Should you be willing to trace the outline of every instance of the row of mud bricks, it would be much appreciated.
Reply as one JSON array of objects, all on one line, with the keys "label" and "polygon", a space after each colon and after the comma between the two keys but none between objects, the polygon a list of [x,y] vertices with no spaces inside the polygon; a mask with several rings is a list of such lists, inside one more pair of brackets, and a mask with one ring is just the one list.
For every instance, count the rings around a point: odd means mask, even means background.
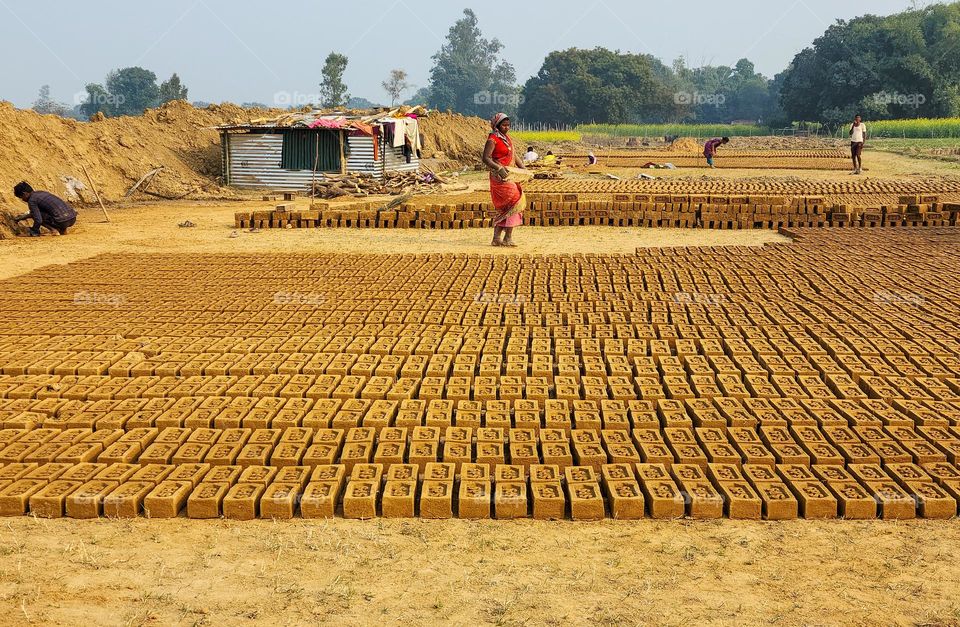
[{"label": "row of mud bricks", "polygon": [[[909,226],[948,226],[957,224],[960,205],[940,203],[937,196],[902,197],[900,205],[869,208],[859,208],[830,204],[822,197],[730,197],[612,194],[609,200],[582,199],[576,194],[532,194],[523,215],[524,224],[530,226],[626,226],[729,229],[843,226],[882,227]],[[235,228],[401,228],[452,229],[490,227],[497,212],[490,203],[433,204],[420,206],[408,202],[395,209],[378,208],[376,203],[364,202],[331,208],[325,205],[310,209],[297,209],[294,203],[279,204],[275,209],[236,212]]]},{"label": "row of mud bricks", "polygon": [[285,467],[86,463],[10,464],[0,467],[0,516],[30,515],[46,518],[151,517],[224,518],[238,520],[342,517],[346,518],[505,519],[577,520],[628,519],[720,518],[782,520],[799,518],[908,519],[918,517],[946,519],[956,516],[960,489],[960,473],[949,463],[835,466],[707,464],[604,464],[598,470],[589,466],[461,464],[437,462],[420,465],[358,463],[349,470],[343,465]]}]

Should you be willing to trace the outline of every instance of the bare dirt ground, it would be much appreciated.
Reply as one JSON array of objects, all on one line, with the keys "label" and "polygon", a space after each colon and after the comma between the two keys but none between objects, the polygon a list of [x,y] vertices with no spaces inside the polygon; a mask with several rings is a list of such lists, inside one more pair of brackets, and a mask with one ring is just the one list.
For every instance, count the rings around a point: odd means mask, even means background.
[{"label": "bare dirt ground", "polygon": [[390,624],[613,625],[626,624],[927,625],[960,623],[960,599],[955,592],[960,575],[960,525],[955,522],[865,523],[848,521],[769,523],[729,521],[703,522],[570,523],[435,521],[296,521],[244,523],[180,520],[85,521],[14,518],[0,523],[0,613],[9,623],[136,625],[271,624]]},{"label": "bare dirt ground", "polygon": [[[43,520],[26,517],[0,520],[0,616],[5,624],[201,625],[206,624],[429,624],[580,625],[595,624],[960,625],[960,521],[903,522],[795,521],[785,523],[657,521],[593,523],[350,520],[255,522],[171,520]],[[99,211],[83,210],[78,227],[67,236],[0,241],[0,278],[13,277],[49,264],[70,262],[109,251],[166,252],[263,252],[300,250],[342,252],[452,252],[506,254],[577,252],[630,252],[638,246],[717,244],[759,245],[784,239],[769,231],[698,231],[580,227],[518,230],[519,249],[492,249],[487,231],[298,230],[232,234],[233,212],[265,203],[202,204],[180,202],[113,208],[111,224],[100,223]],[[871,176],[950,174],[953,166],[872,153],[867,161]],[[776,175],[759,170],[710,173],[716,176]],[[841,178],[843,173],[803,173],[811,178]],[[177,223],[189,219],[196,228],[178,228]]]}]

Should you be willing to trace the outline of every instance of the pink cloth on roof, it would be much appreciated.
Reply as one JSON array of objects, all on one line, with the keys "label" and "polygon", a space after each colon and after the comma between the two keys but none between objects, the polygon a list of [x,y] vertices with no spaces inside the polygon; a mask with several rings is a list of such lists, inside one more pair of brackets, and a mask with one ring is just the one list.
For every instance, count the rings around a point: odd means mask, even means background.
[{"label": "pink cloth on roof", "polygon": [[316,128],[321,128],[338,129],[343,127],[346,123],[346,119],[341,117],[340,118],[330,119],[317,119],[307,127],[312,129]]}]

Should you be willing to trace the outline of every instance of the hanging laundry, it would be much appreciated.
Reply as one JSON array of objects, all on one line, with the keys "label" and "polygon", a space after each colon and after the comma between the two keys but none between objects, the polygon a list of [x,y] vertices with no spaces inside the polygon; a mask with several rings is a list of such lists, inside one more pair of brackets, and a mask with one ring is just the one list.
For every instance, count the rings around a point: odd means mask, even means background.
[{"label": "hanging laundry", "polygon": [[395,128],[395,132],[393,140],[393,147],[401,147],[404,145],[407,134],[408,123],[410,120],[406,118],[398,118],[394,120]]}]

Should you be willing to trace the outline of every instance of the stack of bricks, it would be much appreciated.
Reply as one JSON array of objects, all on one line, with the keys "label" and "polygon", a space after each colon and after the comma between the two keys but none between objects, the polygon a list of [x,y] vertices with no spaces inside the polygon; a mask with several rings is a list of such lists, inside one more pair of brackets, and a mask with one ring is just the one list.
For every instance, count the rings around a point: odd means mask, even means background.
[{"label": "stack of bricks", "polygon": [[[625,194],[550,194],[532,193],[527,196],[528,205],[524,213],[524,224],[530,226],[623,226],[726,229],[767,229],[809,227],[949,226],[957,224],[958,205],[941,203],[936,195],[901,196],[899,205],[864,207],[831,204],[824,196]],[[293,203],[280,204],[274,209],[239,212],[235,214],[235,227],[240,228],[397,228],[442,229],[486,228],[491,226],[495,211],[489,202],[441,202],[424,204],[409,201],[389,210],[375,202],[364,201],[331,207],[324,202],[309,209],[297,209]]]}]

